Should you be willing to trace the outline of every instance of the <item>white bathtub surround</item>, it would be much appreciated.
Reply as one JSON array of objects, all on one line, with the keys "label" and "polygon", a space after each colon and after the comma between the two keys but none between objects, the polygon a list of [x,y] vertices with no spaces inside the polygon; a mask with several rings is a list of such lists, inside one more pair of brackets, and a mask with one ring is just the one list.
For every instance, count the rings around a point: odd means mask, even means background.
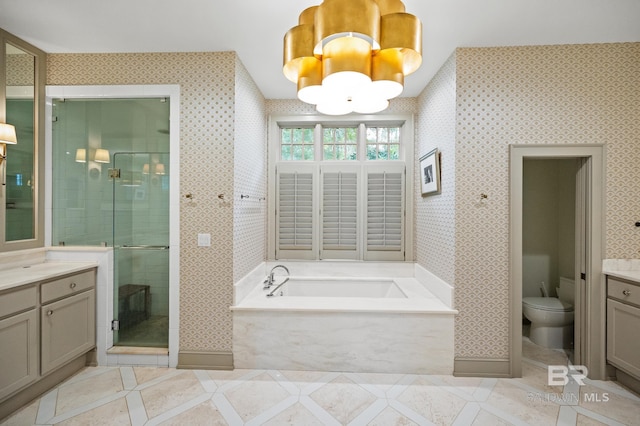
[{"label": "white bathtub surround", "polygon": [[[358,261],[309,261],[287,260],[285,261],[272,261],[266,262],[265,274],[269,272],[273,267],[280,264],[284,265],[289,269],[291,276],[304,277],[388,277],[400,278],[414,277],[414,263],[410,262],[380,262]],[[278,270],[276,275],[282,275],[282,270]]]},{"label": "white bathtub surround", "polygon": [[251,291],[255,289],[257,282],[261,282],[265,279],[268,272],[266,264],[262,262],[244,277],[235,283],[234,284],[233,295],[234,305],[248,296]]},{"label": "white bathtub surround", "polygon": [[[291,281],[283,285],[284,296],[267,297],[262,287],[264,276],[254,283],[252,291],[232,307],[234,324],[233,337],[235,368],[283,369],[294,370],[325,370],[357,372],[431,374],[451,374],[453,370],[454,346],[454,318],[457,312],[446,305],[414,277],[414,264],[408,263],[333,262],[280,262],[291,270]],[[330,285],[342,288],[341,293],[329,295],[325,292]],[[309,286],[306,291],[287,290],[288,285]],[[276,263],[269,263],[265,269],[267,273]]]},{"label": "white bathtub surround", "polygon": [[448,307],[453,308],[454,306],[454,288],[449,284],[417,263],[414,265],[415,273],[415,279],[438,298]]},{"label": "white bathtub surround", "polygon": [[401,373],[422,374],[453,374],[454,316],[449,314],[419,313],[314,311],[245,310],[234,312],[234,367],[244,369],[250,368],[294,370],[330,370],[348,372]]}]

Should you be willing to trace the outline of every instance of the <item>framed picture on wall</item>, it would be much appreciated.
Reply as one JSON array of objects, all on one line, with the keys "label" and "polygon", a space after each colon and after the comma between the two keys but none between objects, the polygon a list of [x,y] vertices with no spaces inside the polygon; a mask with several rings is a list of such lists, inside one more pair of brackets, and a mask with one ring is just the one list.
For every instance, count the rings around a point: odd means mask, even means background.
[{"label": "framed picture on wall", "polygon": [[423,196],[426,195],[440,193],[441,189],[440,174],[440,154],[437,148],[422,156],[420,161],[421,192]]}]

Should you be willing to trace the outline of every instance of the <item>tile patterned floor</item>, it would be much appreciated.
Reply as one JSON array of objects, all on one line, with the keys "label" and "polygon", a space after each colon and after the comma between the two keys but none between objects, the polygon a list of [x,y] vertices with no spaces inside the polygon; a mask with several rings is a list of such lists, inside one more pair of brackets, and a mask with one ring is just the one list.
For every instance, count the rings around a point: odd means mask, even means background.
[{"label": "tile patterned floor", "polygon": [[457,378],[449,376],[258,370],[212,371],[138,367],[103,367],[87,368],[3,421],[0,425],[295,425],[597,425],[638,425],[640,417],[640,399],[614,382],[585,380],[584,387],[571,382],[563,388],[547,386],[547,365],[568,364],[564,352],[541,348],[524,339],[523,379],[507,379]]}]

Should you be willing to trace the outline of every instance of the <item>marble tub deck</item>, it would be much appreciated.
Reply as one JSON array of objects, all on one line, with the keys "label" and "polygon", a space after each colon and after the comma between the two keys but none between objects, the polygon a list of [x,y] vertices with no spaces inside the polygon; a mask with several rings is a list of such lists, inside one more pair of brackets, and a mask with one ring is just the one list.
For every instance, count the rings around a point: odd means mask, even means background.
[{"label": "marble tub deck", "polygon": [[309,370],[388,373],[447,374],[453,373],[454,347],[454,319],[457,311],[445,305],[414,278],[391,278],[407,297],[305,297],[287,296],[265,297],[265,291],[258,287],[232,309],[233,315],[233,348],[235,368],[252,369]]}]

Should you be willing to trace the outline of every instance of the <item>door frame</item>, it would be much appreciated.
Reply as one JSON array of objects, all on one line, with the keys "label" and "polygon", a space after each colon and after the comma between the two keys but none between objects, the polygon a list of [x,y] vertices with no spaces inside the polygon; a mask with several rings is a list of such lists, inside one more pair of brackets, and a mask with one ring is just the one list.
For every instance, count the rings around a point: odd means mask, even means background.
[{"label": "door frame", "polygon": [[[169,292],[169,343],[168,366],[176,368],[178,362],[180,307],[180,146],[180,86],[175,84],[164,85],[110,85],[46,86],[45,119],[45,246],[51,246],[52,224],[52,106],[53,99],[138,98],[149,98],[164,97],[170,100],[169,130],[170,146],[170,192],[169,219],[170,223]],[[97,325],[96,346],[98,363],[102,365],[118,363],[117,355],[107,361],[107,350],[113,346],[113,333],[111,329],[111,321],[113,317],[113,254],[110,247],[109,252],[109,271],[98,271],[97,293],[96,302],[97,308],[96,319]],[[140,355],[141,362],[150,365],[149,359],[156,358],[160,366],[166,366],[166,361],[161,360],[159,356]],[[104,261],[100,266],[105,265],[108,261]]]},{"label": "door frame", "polygon": [[606,361],[605,346],[606,330],[605,279],[602,273],[602,262],[604,258],[605,202],[605,146],[601,144],[549,145],[525,145],[515,144],[510,146],[510,340],[510,377],[522,377],[522,291],[523,177],[523,163],[525,158],[534,159],[551,159],[588,158],[589,171],[587,175],[588,213],[587,233],[591,243],[586,248],[587,274],[585,294],[580,294],[582,286],[577,285],[578,299],[584,298],[586,324],[582,324],[579,328],[583,344],[582,363],[588,367],[590,379],[604,379]]}]

